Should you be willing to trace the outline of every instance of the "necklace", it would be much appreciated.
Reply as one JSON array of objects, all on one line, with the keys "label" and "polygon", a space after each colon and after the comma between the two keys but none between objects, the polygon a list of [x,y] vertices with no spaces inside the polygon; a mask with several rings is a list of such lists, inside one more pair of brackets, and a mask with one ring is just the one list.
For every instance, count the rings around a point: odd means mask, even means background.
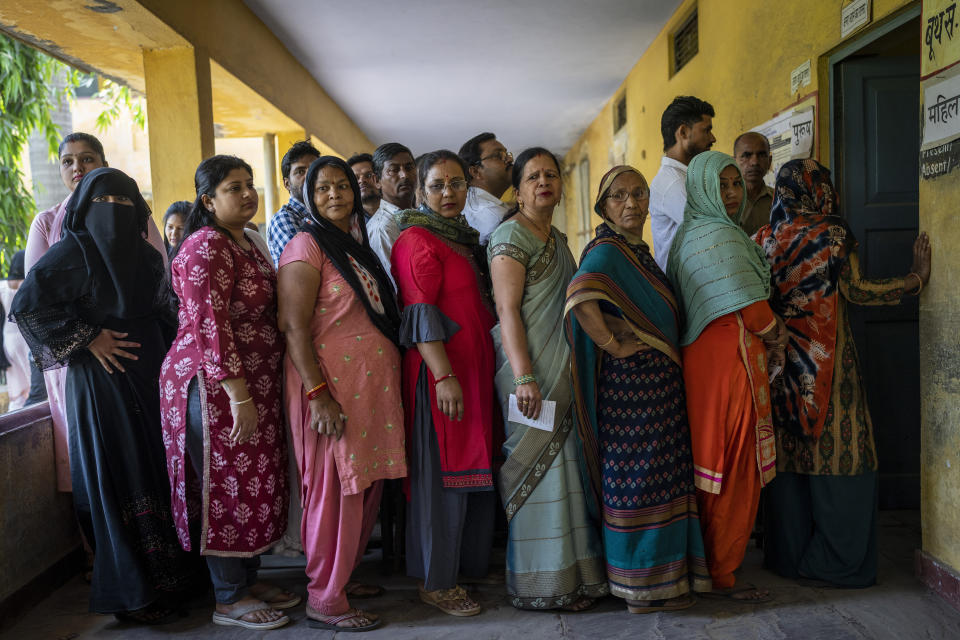
[{"label": "necklace", "polygon": [[521,209],[519,212],[534,228],[538,233],[542,235],[548,240],[550,236],[550,227],[549,223],[546,231],[542,230],[538,222],[526,214],[524,210]]}]

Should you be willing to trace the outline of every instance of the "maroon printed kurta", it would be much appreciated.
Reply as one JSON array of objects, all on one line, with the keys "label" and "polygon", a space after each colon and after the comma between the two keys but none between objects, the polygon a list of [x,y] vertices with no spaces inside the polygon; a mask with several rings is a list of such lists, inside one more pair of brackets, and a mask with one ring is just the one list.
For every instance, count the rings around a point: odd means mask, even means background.
[{"label": "maroon printed kurta", "polygon": [[[172,511],[182,547],[190,551],[186,475],[190,462],[186,457],[185,440],[188,386],[194,378],[198,378],[204,422],[204,450],[201,517],[201,554],[249,557],[263,552],[282,536],[287,520],[288,490],[286,478],[287,452],[281,417],[283,339],[277,327],[276,277],[270,262],[254,248],[246,252],[229,237],[207,226],[188,237],[171,265],[172,286],[180,301],[178,334],[162,365],[160,381],[163,437],[172,492]],[[259,416],[257,431],[245,444],[233,444],[228,437],[234,423],[227,395],[219,383],[227,378],[245,378]]]}]

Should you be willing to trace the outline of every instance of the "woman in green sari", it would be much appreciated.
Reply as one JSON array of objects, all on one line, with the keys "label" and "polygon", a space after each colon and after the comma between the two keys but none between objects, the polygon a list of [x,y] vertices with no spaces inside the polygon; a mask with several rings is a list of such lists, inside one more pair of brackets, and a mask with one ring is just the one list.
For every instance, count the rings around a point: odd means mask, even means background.
[{"label": "woman in green sari", "polygon": [[[579,446],[573,425],[571,387],[569,377],[570,350],[563,333],[563,314],[566,287],[577,268],[564,236],[551,223],[553,210],[561,196],[562,184],[558,160],[546,149],[531,147],[517,157],[511,178],[517,193],[517,207],[489,237],[488,256],[499,323],[492,331],[497,356],[495,386],[504,411],[506,434],[504,450],[507,459],[500,472],[499,485],[509,527],[507,554],[506,583],[512,606],[523,609],[550,609],[583,610],[608,591],[599,536],[589,521],[578,459]],[[551,430],[543,430],[507,420],[511,394],[516,396],[517,409],[528,419],[539,419],[544,399],[557,403]]]}]

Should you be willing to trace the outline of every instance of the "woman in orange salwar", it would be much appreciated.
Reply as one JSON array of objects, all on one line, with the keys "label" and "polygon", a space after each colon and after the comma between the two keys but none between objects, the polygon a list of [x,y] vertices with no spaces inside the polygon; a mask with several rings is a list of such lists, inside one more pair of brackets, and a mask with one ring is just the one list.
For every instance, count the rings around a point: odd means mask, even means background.
[{"label": "woman in orange salwar", "polygon": [[685,310],[686,325],[681,343],[697,492],[707,558],[715,594],[746,602],[769,601],[769,594],[749,586],[736,589],[734,572],[742,562],[757,511],[760,489],[775,475],[775,454],[768,378],[767,349],[772,347],[780,357],[783,326],[767,302],[770,292],[770,271],[762,251],[736,224],[743,206],[743,180],[732,156],[709,150],[696,156],[689,165],[686,179],[687,201],[683,223],[678,230],[669,257],[667,273]]}]

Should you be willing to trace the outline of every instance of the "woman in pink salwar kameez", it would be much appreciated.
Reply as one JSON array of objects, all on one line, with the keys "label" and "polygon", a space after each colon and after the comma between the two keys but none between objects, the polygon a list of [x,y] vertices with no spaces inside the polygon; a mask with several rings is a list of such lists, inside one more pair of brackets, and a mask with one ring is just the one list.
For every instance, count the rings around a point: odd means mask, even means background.
[{"label": "woman in pink salwar kameez", "polygon": [[[71,482],[68,449],[65,398],[66,367],[51,369],[43,372],[54,430],[55,467],[57,476],[58,491],[71,492]],[[84,175],[95,169],[107,166],[102,144],[97,138],[89,134],[78,132],[68,135],[60,142],[58,153],[61,178],[66,188],[72,193]],[[53,245],[60,241],[70,195],[57,205],[36,215],[31,224],[25,250],[25,269],[27,273]],[[147,222],[147,241],[163,254],[166,265],[166,254],[159,231],[151,217]]]},{"label": "woman in pink salwar kameez", "polygon": [[303,514],[301,531],[309,578],[307,616],[311,627],[333,630],[363,631],[380,626],[379,617],[350,607],[347,596],[378,595],[379,587],[349,583],[374,525],[384,480],[406,476],[406,466],[398,341],[399,316],[389,279],[369,246],[357,180],[347,164],[337,158],[327,155],[313,162],[306,177],[303,200],[310,209],[300,232],[288,243],[279,261],[279,324],[287,340],[286,379],[286,404],[301,481]]}]

